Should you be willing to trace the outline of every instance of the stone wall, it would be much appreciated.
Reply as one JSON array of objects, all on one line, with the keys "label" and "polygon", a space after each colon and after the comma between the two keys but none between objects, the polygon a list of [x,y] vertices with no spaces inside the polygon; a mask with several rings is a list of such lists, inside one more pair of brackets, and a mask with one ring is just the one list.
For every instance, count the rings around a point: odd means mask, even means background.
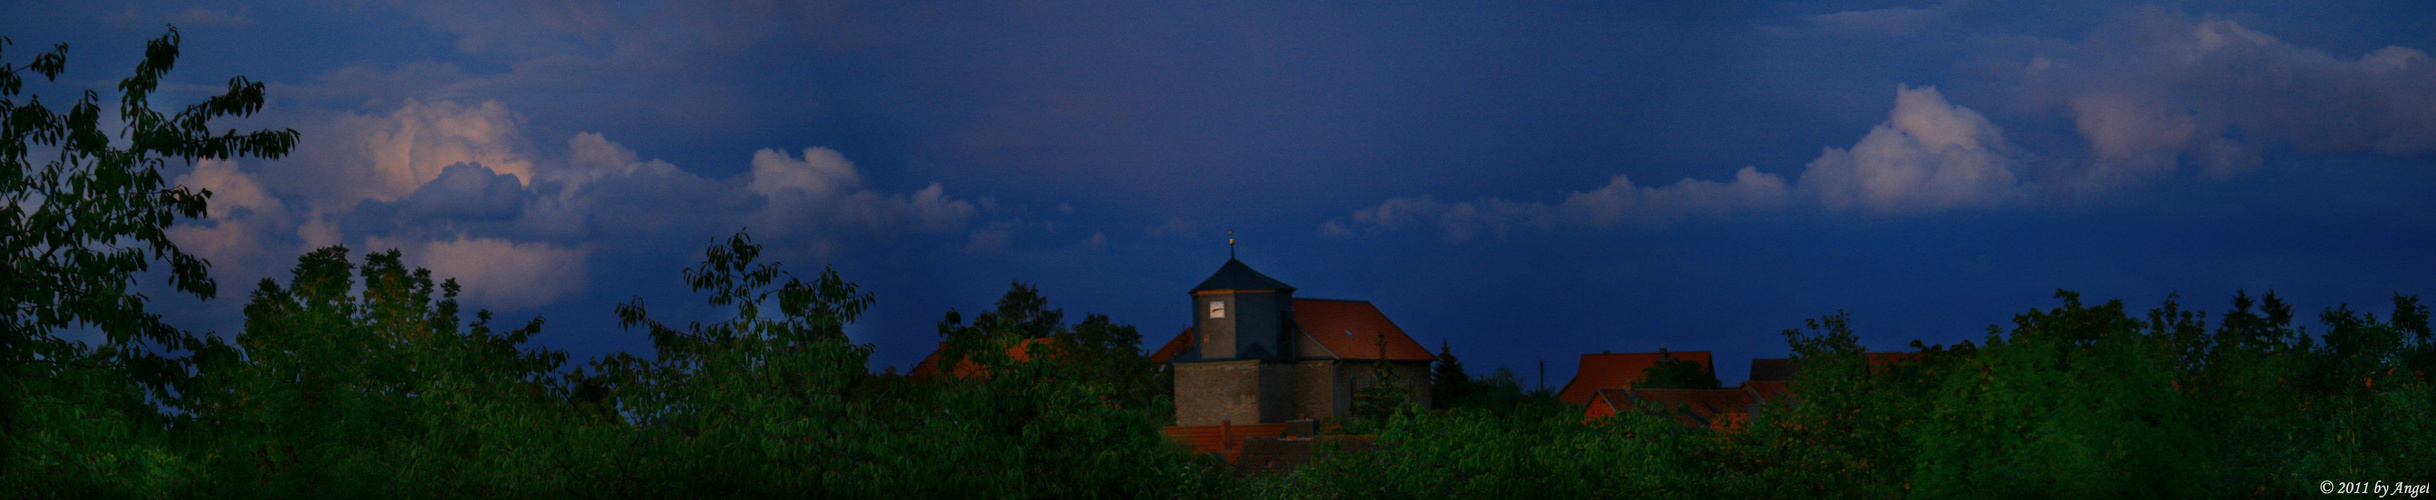
[{"label": "stone wall", "polygon": [[1239,424],[1258,423],[1262,418],[1261,398],[1263,363],[1258,360],[1174,363],[1175,398],[1177,426],[1216,425],[1226,420]]},{"label": "stone wall", "polygon": [[1303,418],[1318,418],[1341,417],[1342,413],[1336,402],[1343,398],[1338,394],[1343,391],[1337,381],[1337,362],[1333,360],[1305,360],[1294,364],[1294,379],[1298,390],[1294,407],[1296,415]]},{"label": "stone wall", "polygon": [[1260,365],[1260,423],[1281,423],[1298,417],[1296,363],[1288,362],[1267,362]]}]

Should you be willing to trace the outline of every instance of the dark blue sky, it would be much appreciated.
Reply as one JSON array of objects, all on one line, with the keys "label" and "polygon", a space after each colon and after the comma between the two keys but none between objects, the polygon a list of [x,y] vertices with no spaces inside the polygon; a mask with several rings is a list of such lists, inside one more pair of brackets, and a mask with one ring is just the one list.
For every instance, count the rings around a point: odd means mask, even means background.
[{"label": "dark blue sky", "polygon": [[2234,291],[2275,289],[2311,313],[2341,303],[2384,313],[2391,295],[2436,293],[2436,61],[2436,16],[2419,4],[2356,2],[1924,2],[1539,4],[1066,2],[978,4],[918,1],[686,4],[497,1],[143,4],[62,2],[16,7],[0,25],[13,63],[57,41],[74,46],[64,82],[31,89],[62,103],[74,88],[109,90],[166,23],[180,26],[185,49],[166,102],[189,102],[237,74],[270,83],[271,106],[239,127],[296,127],[305,141],[289,159],[179,166],[180,182],[216,191],[211,220],[179,226],[175,239],[212,262],[225,294],[211,301],[160,299],[178,325],[235,333],[243,292],[317,245],[404,249],[410,260],[465,282],[472,305],[550,321],[539,342],[583,356],[649,348],[644,336],[616,329],[610,306],[638,295],[671,320],[714,318],[677,278],[715,238],[746,227],[801,275],[829,264],[879,297],[851,335],[879,346],[874,366],[908,366],[928,352],[943,311],[984,309],[1014,280],[1032,281],[1073,319],[1095,311],[1141,327],[1154,347],[1188,323],[1185,291],[1225,261],[1225,230],[1236,230],[1244,261],[1313,297],[1370,299],[1425,345],[1447,340],[1475,371],[1547,361],[1552,385],[1569,377],[1581,352],[1716,350],[1723,380],[1740,381],[1749,358],[1785,355],[1781,330],[1844,309],[1873,349],[1974,339],[2066,288],[2148,309],[2178,291],[2187,306],[2221,312]]}]

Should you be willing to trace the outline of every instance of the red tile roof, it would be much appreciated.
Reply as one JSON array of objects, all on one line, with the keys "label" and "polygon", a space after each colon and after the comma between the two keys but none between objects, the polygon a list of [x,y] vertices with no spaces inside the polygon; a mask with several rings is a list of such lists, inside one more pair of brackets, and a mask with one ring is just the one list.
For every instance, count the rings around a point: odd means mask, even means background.
[{"label": "red tile roof", "polygon": [[1156,363],[1167,363],[1190,346],[1193,336],[1194,328],[1187,327],[1177,336],[1149,355],[1149,359]]},{"label": "red tile roof", "polygon": [[[1572,405],[1587,405],[1598,389],[1624,389],[1639,381],[1647,369],[1661,360],[1660,353],[1604,353],[1600,354],[1583,354],[1576,376],[1559,391],[1559,400]],[[1683,351],[1665,353],[1674,359],[1692,360],[1713,372],[1710,351]]]},{"label": "red tile roof", "polygon": [[1172,438],[1185,444],[1197,453],[1219,453],[1232,458],[1247,437],[1276,437],[1284,434],[1289,424],[1282,423],[1264,424],[1189,426],[1164,427],[1164,432]]},{"label": "red tile roof", "polygon": [[[1319,299],[1296,299],[1294,303],[1294,319],[1304,332],[1324,346],[1339,359],[1381,359],[1379,336],[1383,334],[1387,337],[1384,359],[1397,361],[1435,361],[1435,356],[1399,328],[1371,303],[1366,301]],[[1302,353],[1311,356],[1319,353]]]},{"label": "red tile roof", "polygon": [[[1031,360],[1033,350],[1043,343],[1054,341],[1052,338],[1030,338],[1022,341],[1009,348],[1007,354],[1017,362],[1026,362]],[[937,375],[940,352],[947,344],[941,341],[940,346],[927,356],[914,367],[910,374],[917,377]],[[982,367],[969,360],[962,360],[953,372],[957,378],[968,378],[981,371]]]},{"label": "red tile roof", "polygon": [[1788,381],[1774,381],[1755,380],[1744,382],[1741,387],[1763,401],[1773,402],[1782,401],[1789,401],[1792,396],[1792,391]]},{"label": "red tile roof", "polygon": [[1750,407],[1760,401],[1751,392],[1741,389],[1602,389],[1595,392],[1585,411],[1586,420],[1624,412],[1639,411],[1644,408],[1653,408],[1672,415],[1677,422],[1689,427],[1734,428],[1747,422]]},{"label": "red tile roof", "polygon": [[[1435,361],[1435,356],[1404,332],[1368,301],[1324,299],[1295,299],[1294,304],[1294,321],[1304,332],[1330,351],[1339,359],[1379,360],[1377,343],[1381,333],[1387,336],[1386,359],[1397,361]],[[1152,362],[1167,363],[1190,347],[1195,329],[1187,328],[1150,355]],[[1305,357],[1324,357],[1331,353],[1300,353]]]}]

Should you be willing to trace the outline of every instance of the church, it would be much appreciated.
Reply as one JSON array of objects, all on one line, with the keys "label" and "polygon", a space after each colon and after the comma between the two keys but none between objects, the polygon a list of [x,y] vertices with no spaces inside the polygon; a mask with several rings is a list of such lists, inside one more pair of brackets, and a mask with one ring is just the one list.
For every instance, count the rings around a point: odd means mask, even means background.
[{"label": "church", "polygon": [[1436,357],[1410,337],[1368,301],[1294,297],[1295,288],[1263,274],[1232,257],[1212,275],[1188,292],[1194,324],[1151,355],[1153,361],[1171,365],[1177,426],[1273,424],[1295,420],[1348,417],[1357,389],[1373,385],[1375,363],[1385,359],[1410,401],[1425,407],[1430,405],[1429,370]]}]

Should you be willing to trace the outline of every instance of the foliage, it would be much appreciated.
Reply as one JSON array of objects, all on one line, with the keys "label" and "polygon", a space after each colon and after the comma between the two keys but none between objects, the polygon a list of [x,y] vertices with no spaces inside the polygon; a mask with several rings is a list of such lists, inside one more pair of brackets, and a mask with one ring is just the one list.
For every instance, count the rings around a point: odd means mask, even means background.
[{"label": "foliage", "polygon": [[1659,352],[1661,359],[1644,370],[1644,377],[1634,385],[1638,388],[1657,389],[1716,389],[1722,386],[1710,367],[1696,361],[1674,358],[1662,347]]},{"label": "foliage", "polygon": [[[298,139],[295,130],[212,133],[209,124],[215,118],[251,115],[263,106],[263,85],[240,77],[231,79],[226,92],[167,116],[150,108],[150,97],[179,56],[179,35],[175,28],[149,43],[134,75],[119,81],[119,142],[103,129],[99,93],[87,91],[63,112],[46,106],[36,94],[19,104],[28,72],[54,82],[66,69],[68,47],[64,43],[20,66],[0,61],[0,430],[0,489],[14,489],[30,477],[55,480],[61,494],[111,491],[114,485],[144,484],[166,470],[181,468],[154,444],[163,423],[149,405],[176,398],[192,370],[171,353],[203,346],[203,340],[169,325],[146,309],[147,297],[132,291],[137,276],[157,261],[169,263],[168,284],[176,291],[208,299],[216,291],[205,261],[182,251],[167,238],[167,228],[178,220],[203,217],[210,192],[168,185],[162,170],[169,162],[282,157]],[[57,338],[55,331],[76,325],[98,330],[107,339],[98,348]],[[0,37],[0,51],[11,41]]]},{"label": "foliage", "polygon": [[1408,390],[1385,354],[1388,344],[1385,334],[1381,332],[1376,343],[1378,358],[1373,362],[1365,384],[1354,390],[1352,409],[1357,429],[1366,430],[1371,425],[1382,423],[1393,413],[1409,403]]}]

